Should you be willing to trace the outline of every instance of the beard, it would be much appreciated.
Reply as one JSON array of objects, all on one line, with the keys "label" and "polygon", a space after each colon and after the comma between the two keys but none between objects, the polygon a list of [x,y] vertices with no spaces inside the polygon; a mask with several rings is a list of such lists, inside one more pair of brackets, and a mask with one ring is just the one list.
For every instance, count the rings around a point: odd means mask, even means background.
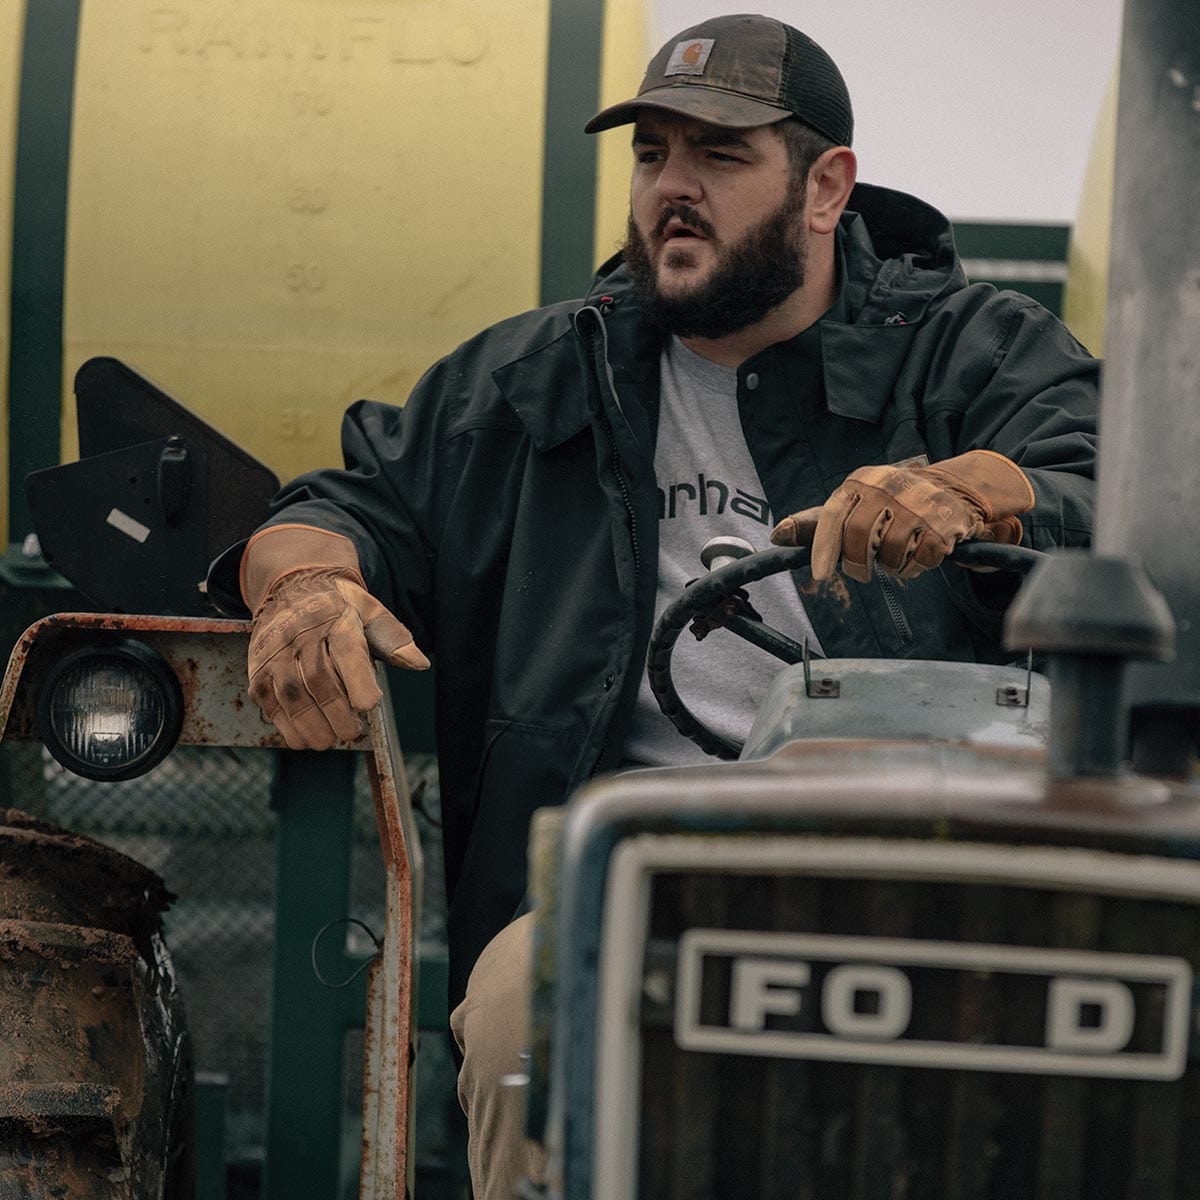
[{"label": "beard", "polygon": [[[751,327],[805,283],[807,247],[799,219],[804,209],[805,193],[799,188],[772,213],[728,247],[718,244],[717,260],[707,279],[680,293],[666,296],[660,289],[647,243],[630,214],[624,251],[638,298],[648,319],[661,330],[680,337],[721,338]],[[714,241],[715,229],[694,210],[682,203],[662,212],[653,234],[656,241],[674,216]],[[675,251],[668,246],[663,255],[668,258]]]}]

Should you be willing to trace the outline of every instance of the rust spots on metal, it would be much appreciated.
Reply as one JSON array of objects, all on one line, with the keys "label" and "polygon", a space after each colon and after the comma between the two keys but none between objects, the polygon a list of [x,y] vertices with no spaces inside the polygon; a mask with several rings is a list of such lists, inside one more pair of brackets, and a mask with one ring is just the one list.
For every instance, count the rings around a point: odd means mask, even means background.
[{"label": "rust spots on metal", "polygon": [[112,1200],[162,1194],[170,1159],[174,1103],[183,1098],[188,1071],[186,1035],[173,975],[160,935],[160,914],[172,898],[156,874],[113,850],[16,810],[0,810],[0,1030],[0,1162],[29,1175],[26,1181],[3,1176],[29,1196],[94,1197],[97,1177],[107,1179]]},{"label": "rust spots on metal", "polygon": [[[29,966],[16,985],[9,1015],[31,1012],[30,992],[43,965],[82,991],[58,1009],[76,1023],[59,1028],[61,1044],[94,1061],[119,1023],[113,1014],[132,1006],[139,1020],[121,1026],[120,1037],[138,1024],[146,1054],[140,1082],[128,1076],[101,1084],[80,1068],[70,1080],[45,1085],[55,1091],[52,1104],[25,1092],[23,1136],[30,1136],[37,1112],[84,1111],[113,1149],[115,1169],[127,1162],[120,1122],[132,1129],[154,1109],[160,1117],[167,1109],[161,1085],[186,1057],[182,1018],[174,1012],[175,983],[160,935],[161,912],[174,899],[157,876],[111,850],[20,813],[0,811],[0,918],[8,938],[0,955],[0,993],[6,985],[6,964],[19,960]],[[405,1197],[410,1182],[409,1137],[415,945],[414,891],[419,890],[420,849],[387,700],[370,714],[368,731],[340,747],[367,752],[387,879],[387,933],[381,961],[370,971],[367,1103],[374,1111],[364,1135],[364,1177],[376,1180],[371,1197]],[[32,626],[17,645],[0,690],[0,724],[6,738],[36,739],[37,688],[54,661],[74,646],[119,634],[137,638],[163,657],[178,678],[186,710],[180,744],[281,749],[284,740],[249,701],[245,674],[250,623],[200,619],[96,614],[58,614]],[[158,1194],[144,1177],[133,1195]],[[20,1082],[6,1075],[0,1058],[0,1085]],[[0,995],[0,1031],[8,1018]],[[70,927],[75,941],[57,931]],[[16,1093],[0,1098],[18,1104]]]},{"label": "rust spots on metal", "polygon": [[363,1196],[403,1200],[409,1189],[411,1170],[408,1152],[412,1096],[413,975],[415,956],[414,893],[421,869],[420,849],[390,712],[386,701],[369,714],[370,747],[368,772],[386,874],[386,937],[382,955],[373,964],[368,991],[368,1038],[364,1072],[364,1123]]},{"label": "rust spots on metal", "polygon": [[133,937],[159,929],[160,915],[175,898],[157,874],[109,847],[41,821],[17,809],[0,810],[0,918],[60,923],[105,930]]}]

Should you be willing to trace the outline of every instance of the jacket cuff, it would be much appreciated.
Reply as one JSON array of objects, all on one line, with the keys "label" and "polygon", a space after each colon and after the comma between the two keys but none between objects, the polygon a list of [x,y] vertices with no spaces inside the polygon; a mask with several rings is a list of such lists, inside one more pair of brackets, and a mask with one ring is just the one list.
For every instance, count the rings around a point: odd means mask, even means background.
[{"label": "jacket cuff", "polygon": [[243,538],[221,552],[211,563],[207,572],[204,588],[207,599],[223,616],[240,619],[249,619],[252,614],[242,598],[239,586],[239,567],[249,538]]},{"label": "jacket cuff", "polygon": [[317,527],[299,524],[280,524],[261,529],[250,538],[241,557],[239,576],[239,591],[250,611],[254,612],[280,578],[303,570],[342,569],[352,573],[361,584],[360,564],[353,541],[343,535]]}]

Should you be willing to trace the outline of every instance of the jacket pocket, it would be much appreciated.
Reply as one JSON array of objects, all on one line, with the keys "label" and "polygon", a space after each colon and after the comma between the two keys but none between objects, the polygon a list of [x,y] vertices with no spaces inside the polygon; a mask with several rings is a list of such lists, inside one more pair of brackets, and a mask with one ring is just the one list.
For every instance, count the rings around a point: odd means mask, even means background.
[{"label": "jacket pocket", "polygon": [[579,730],[566,731],[509,720],[489,720],[473,800],[473,816],[458,891],[480,893],[502,909],[510,909],[501,919],[506,920],[524,893],[529,820],[536,809],[564,802],[581,735]]},{"label": "jacket pocket", "polygon": [[535,809],[563,803],[582,734],[579,730],[559,730],[494,718],[485,726],[485,739],[473,798],[474,812],[460,865],[447,861],[448,877],[457,878],[449,914],[452,995],[461,995],[471,964],[496,932],[511,920],[522,901],[526,884],[529,823]]}]

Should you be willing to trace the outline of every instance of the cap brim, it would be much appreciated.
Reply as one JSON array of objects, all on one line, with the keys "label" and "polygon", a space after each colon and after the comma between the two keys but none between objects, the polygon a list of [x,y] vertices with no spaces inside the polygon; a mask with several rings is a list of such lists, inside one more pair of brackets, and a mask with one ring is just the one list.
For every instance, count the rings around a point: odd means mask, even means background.
[{"label": "cap brim", "polygon": [[734,93],[697,84],[687,84],[653,89],[630,100],[609,107],[594,115],[583,128],[586,133],[591,134],[635,121],[639,110],[646,108],[677,113],[713,125],[729,128],[746,128],[778,122],[792,115],[791,111]]}]

